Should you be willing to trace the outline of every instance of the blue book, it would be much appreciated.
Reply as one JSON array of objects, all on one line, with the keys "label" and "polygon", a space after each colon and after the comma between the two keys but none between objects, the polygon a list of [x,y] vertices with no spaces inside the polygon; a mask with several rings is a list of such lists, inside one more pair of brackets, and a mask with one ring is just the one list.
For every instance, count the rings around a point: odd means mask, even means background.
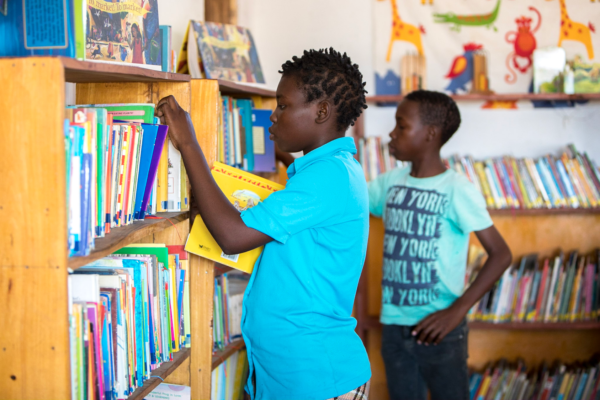
[{"label": "blue book", "polygon": [[470,400],[474,400],[474,397],[477,392],[478,389],[482,379],[482,375],[478,373],[474,373],[471,377],[469,384],[469,396]]},{"label": "blue book", "polygon": [[[179,269],[178,272],[178,306],[180,319],[179,323],[180,337],[185,337],[184,328],[183,321],[184,323],[183,312],[183,298],[185,282],[185,275],[186,271]],[[182,348],[184,344],[182,340]]]},{"label": "blue book", "polygon": [[[7,15],[0,15],[0,57],[51,56],[59,56],[76,57],[76,47],[74,0],[20,0],[9,2]],[[78,38],[80,47],[84,48],[83,30]]]},{"label": "blue book", "polygon": [[147,182],[155,144],[158,130],[158,125],[146,124],[142,123],[143,135],[139,166],[137,186],[135,190],[136,190],[134,210],[134,220],[143,219],[143,214],[141,210]]},{"label": "blue book", "polygon": [[566,191],[570,201],[574,199],[578,202],[578,199],[571,182],[568,174],[563,163],[561,159],[556,159],[556,166]]},{"label": "blue book", "polygon": [[112,392],[114,379],[114,375],[112,344],[112,328],[109,319],[111,311],[109,295],[101,292],[100,299],[105,311],[101,323],[102,327],[101,344],[102,355],[103,373],[105,396],[106,399],[113,399]]},{"label": "blue book", "polygon": [[81,243],[78,255],[83,256],[89,255],[90,251],[90,244],[92,239],[90,222],[91,216],[91,204],[90,200],[91,196],[91,179],[92,157],[92,153],[83,153],[82,160],[80,184],[81,183]]},{"label": "blue book", "polygon": [[255,165],[254,156],[252,114],[252,100],[242,99],[237,100],[237,104],[241,118],[241,123],[240,130],[244,129],[245,145],[245,154],[243,154],[244,160],[243,162],[244,170],[250,171],[254,171],[254,163]]},{"label": "blue book", "polygon": [[543,185],[548,195],[550,201],[553,206],[560,204],[560,200],[557,195],[554,189],[553,182],[548,179],[550,179],[545,170],[546,166],[542,162],[542,158],[536,163],[535,161],[534,164],[539,174]]},{"label": "blue book", "polygon": [[272,125],[270,118],[272,110],[252,109],[252,120],[254,141],[258,146],[252,150],[254,150],[254,172],[276,172],[275,151],[274,142],[270,138],[270,134],[268,130]]}]

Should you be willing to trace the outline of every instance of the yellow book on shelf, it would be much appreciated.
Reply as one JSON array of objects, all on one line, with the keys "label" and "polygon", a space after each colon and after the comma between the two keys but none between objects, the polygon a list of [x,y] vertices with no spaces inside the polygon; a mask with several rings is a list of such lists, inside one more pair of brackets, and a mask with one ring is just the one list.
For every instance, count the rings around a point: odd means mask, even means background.
[{"label": "yellow book on shelf", "polygon": [[234,378],[232,399],[236,400],[241,398],[243,393],[243,389],[245,384],[244,380],[246,376],[247,362],[246,349],[240,350],[236,367]]},{"label": "yellow book on shelf", "polygon": [[[273,193],[284,189],[284,186],[263,178],[221,163],[215,162],[212,168],[212,174],[216,182],[230,202],[240,211],[250,208],[264,200]],[[208,230],[201,218],[197,217],[194,222],[186,243],[185,250],[189,252],[248,273],[252,272],[255,263],[262,251],[262,247],[241,254],[231,255],[225,255]]]},{"label": "yellow book on shelf", "polygon": [[489,188],[490,183],[487,179],[484,169],[483,163],[478,161],[473,164],[475,169],[475,170],[479,178],[483,192],[488,208],[496,208],[494,200],[491,193],[490,186]]},{"label": "yellow book on shelf", "polygon": [[168,145],[169,141],[167,137],[164,143],[163,148],[159,162],[157,173],[157,189],[156,193],[157,199],[157,212],[167,212],[166,206],[168,199],[168,162],[169,164],[168,155]]}]

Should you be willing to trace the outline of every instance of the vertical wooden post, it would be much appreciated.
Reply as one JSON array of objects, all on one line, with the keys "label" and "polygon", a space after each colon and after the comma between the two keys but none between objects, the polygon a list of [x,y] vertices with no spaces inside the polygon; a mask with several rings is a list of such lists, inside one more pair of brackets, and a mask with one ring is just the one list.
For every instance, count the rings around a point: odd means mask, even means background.
[{"label": "vertical wooden post", "polygon": [[67,300],[67,233],[64,122],[65,91],[63,66],[58,59],[28,58],[0,60],[0,111],[0,261],[0,398],[15,399],[70,399],[69,340]]},{"label": "vertical wooden post", "polygon": [[[213,343],[212,332],[214,281],[214,262],[194,255],[190,253],[190,282],[192,351],[190,368],[192,389],[191,398],[196,399],[210,399],[211,383],[212,347]],[[197,139],[209,164],[212,165],[216,159],[217,151],[218,113],[219,89],[218,82],[214,80],[191,80],[191,117],[195,128]]]}]

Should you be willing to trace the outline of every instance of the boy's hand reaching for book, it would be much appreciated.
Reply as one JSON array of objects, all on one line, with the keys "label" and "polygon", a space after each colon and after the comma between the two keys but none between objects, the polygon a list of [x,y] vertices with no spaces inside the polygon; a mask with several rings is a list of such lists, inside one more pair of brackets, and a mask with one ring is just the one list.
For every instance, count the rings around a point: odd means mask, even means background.
[{"label": "boy's hand reaching for book", "polygon": [[453,305],[448,308],[431,314],[421,321],[415,328],[412,333],[412,335],[417,337],[417,343],[427,345],[432,344],[436,345],[440,343],[446,335],[459,325],[460,322],[464,319],[466,312],[454,305]]},{"label": "boy's hand reaching for book", "polygon": [[161,124],[168,125],[170,130],[168,132],[169,138],[176,149],[181,150],[182,147],[187,145],[196,143],[196,138],[194,128],[189,113],[182,109],[176,100],[174,96],[170,95],[161,99],[158,103],[155,110],[155,115],[160,118]]}]

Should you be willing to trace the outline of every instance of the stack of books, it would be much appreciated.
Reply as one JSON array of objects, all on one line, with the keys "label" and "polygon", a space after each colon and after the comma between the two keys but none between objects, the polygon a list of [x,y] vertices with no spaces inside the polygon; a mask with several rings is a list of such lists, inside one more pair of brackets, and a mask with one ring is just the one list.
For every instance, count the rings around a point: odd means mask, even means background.
[{"label": "stack of books", "polygon": [[276,172],[275,163],[275,152],[274,143],[270,139],[269,128],[272,124],[270,120],[271,110],[266,110],[253,108],[253,100],[247,99],[237,99],[227,96],[222,96],[220,103],[222,107],[219,114],[218,148],[217,161],[249,172]]},{"label": "stack of books", "polygon": [[560,156],[547,155],[536,159],[530,158],[519,159],[508,156],[479,161],[475,161],[470,157],[453,156],[444,161],[447,166],[468,177],[477,187],[485,198],[489,209],[582,208],[595,208],[600,206],[600,171],[597,164],[585,153],[578,152],[574,145],[569,145]]},{"label": "stack of books", "polygon": [[405,165],[405,163],[398,161],[390,154],[389,150],[388,143],[383,141],[381,137],[369,137],[359,139],[359,149],[358,147],[359,161],[362,166],[367,181],[373,180],[379,175],[389,171],[397,167],[401,167]]},{"label": "stack of books", "polygon": [[221,275],[215,279],[214,302],[213,333],[213,350],[215,351],[223,349],[237,339],[242,338],[241,328],[242,306],[244,292],[247,285],[249,276],[238,272],[231,272]]},{"label": "stack of books", "polygon": [[168,246],[156,244],[142,244],[123,248],[113,255],[96,261],[69,274],[69,299],[72,399],[125,399],[145,382],[162,363],[172,361],[174,353],[185,347],[190,347],[189,312],[189,287],[187,283],[187,261],[181,246]]},{"label": "stack of books", "polygon": [[247,353],[244,348],[231,356],[212,371],[211,380],[211,400],[240,400],[244,399],[244,386],[246,382],[248,374],[248,368]]},{"label": "stack of books", "polygon": [[596,356],[587,361],[567,364],[556,360],[550,367],[545,363],[535,369],[528,369],[524,362],[520,360],[514,363],[510,363],[503,359],[486,367],[485,371],[470,373],[470,400],[496,399],[500,400],[511,399],[525,399],[544,400],[548,399],[581,400],[594,400],[599,398],[599,375],[600,367],[599,360]]},{"label": "stack of books", "polygon": [[[495,323],[514,322],[530,323],[535,322],[542,322],[546,323],[559,322],[596,321],[600,315],[600,266],[599,262],[600,250],[596,250],[592,255],[583,255],[574,250],[566,257],[562,252],[555,257],[542,259],[536,254],[524,256],[519,263],[508,268],[491,290],[485,294],[481,300],[473,306],[467,316],[469,320]],[[476,278],[478,270],[482,264],[483,256],[477,261],[470,263],[467,279],[470,283]]]},{"label": "stack of books", "polygon": [[65,124],[66,173],[68,206],[69,256],[86,256],[94,247],[94,239],[103,237],[114,228],[131,224],[136,220],[143,220],[146,215],[166,211],[188,210],[187,177],[180,154],[166,138],[168,127],[159,124],[154,116],[154,104],[108,104],[104,105],[80,105],[67,108],[67,118]]}]

